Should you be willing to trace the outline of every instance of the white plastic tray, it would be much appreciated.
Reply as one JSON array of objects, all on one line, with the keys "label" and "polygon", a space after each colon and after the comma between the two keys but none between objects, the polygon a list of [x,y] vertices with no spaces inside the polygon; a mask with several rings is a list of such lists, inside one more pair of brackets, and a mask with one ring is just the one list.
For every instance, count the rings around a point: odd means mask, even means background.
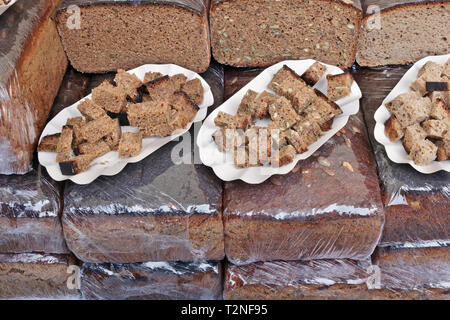
[{"label": "white plastic tray", "polygon": [[410,164],[413,168],[422,173],[429,174],[442,170],[450,172],[450,161],[434,161],[426,166],[418,166],[411,160],[403,146],[401,141],[391,142],[385,133],[385,122],[392,116],[385,106],[385,104],[393,100],[402,93],[411,92],[410,85],[417,79],[417,75],[419,71],[427,62],[432,61],[442,65],[450,58],[450,54],[446,55],[427,57],[420,60],[409,69],[390,93],[384,100],[381,106],[377,110],[374,116],[376,123],[374,131],[374,135],[376,140],[385,147],[388,158],[396,163],[405,163]]},{"label": "white plastic tray", "polygon": [[[129,163],[134,163],[142,160],[164,145],[182,135],[189,130],[193,123],[201,121],[207,116],[207,108],[214,104],[214,98],[209,85],[201,76],[194,72],[173,64],[147,64],[129,71],[128,72],[136,75],[139,79],[143,80],[146,72],[159,72],[165,75],[173,75],[181,73],[185,75],[190,80],[196,78],[200,79],[204,89],[204,98],[197,114],[193,121],[189,123],[185,129],[176,131],[173,135],[166,137],[154,137],[142,139],[142,149],[139,155],[135,157],[125,158],[119,159],[117,151],[112,151],[94,160],[89,170],[85,172],[72,176],[63,175],[56,160],[56,153],[50,152],[39,152],[38,157],[40,164],[46,168],[50,176],[55,180],[60,181],[68,179],[78,184],[89,184],[101,175],[111,176],[118,173]],[[47,135],[54,134],[60,132],[68,119],[75,117],[82,116],[77,107],[80,102],[92,96],[90,94],[73,105],[64,109],[54,118],[49,122],[42,133],[41,138]],[[137,128],[127,127],[122,127],[122,131],[133,131]]]},{"label": "white plastic tray", "polygon": [[[297,154],[293,163],[277,168],[273,168],[268,166],[244,168],[237,168],[234,163],[233,156],[231,153],[220,152],[216,144],[213,140],[212,136],[217,128],[213,122],[219,111],[235,114],[242,99],[246,92],[251,89],[257,92],[262,92],[265,90],[272,92],[267,87],[275,74],[281,69],[283,65],[287,65],[301,76],[316,60],[309,59],[307,60],[291,60],[278,63],[268,68],[255,78],[224,103],[213,111],[204,122],[198,134],[197,143],[199,147],[201,161],[206,165],[212,167],[216,175],[224,181],[241,180],[251,184],[258,184],[263,182],[275,174],[287,174],[294,168],[298,161],[306,159],[310,156],[341,129],[345,126],[348,121],[349,116],[357,113],[359,109],[359,100],[362,96],[361,92],[356,82],[353,82],[351,95],[335,102],[342,108],[343,113],[335,117],[331,130],[327,131],[321,138],[309,147],[308,151],[302,154]],[[327,95],[327,85],[326,76],[325,74],[314,87],[323,93]],[[335,66],[325,64],[327,68],[326,74],[339,74],[344,71]]]}]

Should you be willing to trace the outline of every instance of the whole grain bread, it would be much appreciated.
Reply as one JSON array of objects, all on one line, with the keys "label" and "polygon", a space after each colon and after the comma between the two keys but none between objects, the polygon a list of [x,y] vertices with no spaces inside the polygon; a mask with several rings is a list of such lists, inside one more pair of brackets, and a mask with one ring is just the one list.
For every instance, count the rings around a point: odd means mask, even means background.
[{"label": "whole grain bread", "polygon": [[364,14],[356,59],[360,66],[376,66],[413,63],[424,57],[448,53],[449,46],[448,29],[450,2],[445,0],[429,0],[425,1],[409,0],[396,1],[384,0],[362,0]]},{"label": "whole grain bread", "polygon": [[245,0],[213,0],[210,11],[210,25],[213,56],[218,62],[234,66],[250,66],[257,67],[268,66],[287,59],[300,59],[311,58],[341,67],[348,68],[354,63],[362,14],[359,0],[344,1],[336,0],[294,1],[282,1],[260,0],[251,1]]},{"label": "whole grain bread", "polygon": [[84,263],[81,272],[81,291],[84,299],[119,300],[216,300],[222,298],[222,268],[220,262],[190,262],[186,263],[180,262],[143,262],[145,263],[121,264],[100,264]]},{"label": "whole grain bread", "polygon": [[[114,71],[120,68],[127,70],[149,63],[173,63],[187,68],[197,72],[205,72],[210,63],[210,49],[209,32],[207,18],[207,1],[203,0],[195,1],[165,1],[159,0],[129,1],[97,0],[92,1],[82,0],[62,0],[56,18],[59,33],[61,37],[64,48],[71,63],[77,71],[93,73]],[[80,8],[81,22],[78,28],[73,26],[73,12],[67,9],[72,5],[76,5]]]},{"label": "whole grain bread", "polygon": [[0,92],[0,108],[2,112],[0,118],[0,174],[22,174],[31,170],[31,164],[34,150],[48,117],[52,104],[62,80],[67,66],[67,60],[56,30],[52,17],[55,8],[58,4],[59,0],[38,0],[14,3],[0,18],[0,29],[2,33],[0,44]]}]

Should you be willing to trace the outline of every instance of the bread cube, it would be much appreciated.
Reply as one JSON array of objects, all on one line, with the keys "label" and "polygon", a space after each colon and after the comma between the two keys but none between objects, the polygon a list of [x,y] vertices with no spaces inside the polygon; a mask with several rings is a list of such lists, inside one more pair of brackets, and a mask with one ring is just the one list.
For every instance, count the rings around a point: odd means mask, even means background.
[{"label": "bread cube", "polygon": [[83,154],[88,154],[93,156],[93,158],[97,158],[102,156],[107,153],[111,150],[109,146],[105,141],[101,140],[100,139],[97,143],[92,143],[86,142],[79,145],[78,145],[75,151],[78,155]]},{"label": "bread cube", "polygon": [[70,176],[78,174],[86,171],[89,170],[91,162],[95,158],[94,156],[90,154],[85,154],[87,155],[80,155],[73,158],[73,159],[62,162],[59,163],[60,168],[63,175],[68,175]]},{"label": "bread cube", "polygon": [[188,122],[190,122],[194,119],[197,114],[199,109],[198,105],[194,103],[186,93],[182,91],[177,91],[175,92],[174,92],[170,100],[170,104],[172,108],[178,111],[182,112],[186,115]]},{"label": "bread cube", "polygon": [[314,62],[305,72],[301,77],[308,85],[313,86],[322,78],[325,73],[327,69],[327,67],[319,62]]},{"label": "bread cube", "polygon": [[444,67],[436,63],[430,61],[425,64],[421,69],[418,74],[417,80],[416,80],[410,85],[411,89],[419,93],[423,96],[427,93],[426,86],[426,82],[439,82],[442,80],[441,75]]},{"label": "bread cube", "polygon": [[83,142],[83,138],[81,134],[81,128],[86,124],[86,120],[82,117],[73,117],[75,118],[70,118],[66,120],[66,125],[72,126],[73,132],[73,137],[72,146],[73,148]]},{"label": "bread cube", "polygon": [[391,116],[385,124],[385,132],[386,136],[390,139],[391,143],[399,140],[404,137],[404,132],[403,128],[395,116]]},{"label": "bread cube", "polygon": [[73,133],[73,127],[68,125],[64,125],[62,129],[58,142],[56,150],[57,154],[56,159],[57,162],[61,162],[69,160],[71,156],[72,147]]},{"label": "bread cube", "polygon": [[447,120],[428,120],[423,122],[422,126],[425,131],[427,135],[427,137],[434,139],[442,139],[446,136],[449,131],[449,124],[450,122]]},{"label": "bread cube", "polygon": [[126,132],[122,134],[119,145],[119,158],[132,157],[139,155],[140,152],[142,148],[142,135],[139,131],[139,133],[130,132]]},{"label": "bread cube", "polygon": [[433,102],[430,114],[430,117],[437,120],[445,120],[450,121],[450,112],[443,101],[439,99],[438,99],[434,102]]},{"label": "bread cube", "polygon": [[329,100],[336,101],[345,97],[351,95],[351,87],[354,80],[350,73],[346,71],[346,73],[335,75],[327,75],[327,79],[328,83],[327,86],[327,93]]},{"label": "bread cube", "polygon": [[78,104],[77,108],[88,121],[98,119],[107,115],[105,111],[101,106],[96,104],[90,99],[85,99]]},{"label": "bread cube", "polygon": [[395,110],[407,102],[414,101],[421,98],[422,96],[418,93],[414,91],[413,92],[409,92],[398,95],[395,99],[389,102],[385,105],[388,110],[391,114],[393,114]]},{"label": "bread cube", "polygon": [[428,165],[437,158],[437,146],[430,141],[425,139],[414,144],[411,149],[410,157],[416,165],[423,166]]},{"label": "bread cube", "polygon": [[300,120],[299,116],[292,106],[289,100],[284,97],[280,97],[274,101],[269,107],[269,113],[273,122],[276,122],[281,128],[288,129]]},{"label": "bread cube", "polygon": [[255,100],[252,107],[252,110],[254,110],[254,116],[259,119],[262,119],[268,116],[269,109],[270,105],[274,103],[278,97],[277,96],[266,91],[263,91]]},{"label": "bread cube", "polygon": [[185,83],[181,85],[181,91],[185,92],[189,97],[196,105],[200,105],[203,101],[204,97],[204,90],[201,82],[200,79],[196,78],[195,79],[188,81]]},{"label": "bread cube", "polygon": [[250,124],[250,120],[249,117],[245,116],[237,115],[231,115],[227,113],[220,111],[217,116],[214,120],[216,126],[223,128],[234,129],[242,129],[244,130],[248,128]]},{"label": "bread cube", "polygon": [[57,152],[57,147],[59,139],[61,135],[60,133],[55,133],[57,134],[48,135],[43,137],[40,142],[37,151],[40,152]]},{"label": "bread cube", "polygon": [[156,72],[146,72],[144,76],[144,81],[142,82],[146,83],[155,80],[164,76],[162,73]]},{"label": "bread cube", "polygon": [[136,102],[138,100],[139,96],[138,89],[142,84],[141,80],[134,74],[131,74],[122,69],[119,69],[114,79],[115,84],[116,83],[117,87],[123,90],[131,100]]},{"label": "bread cube", "polygon": [[415,124],[410,126],[405,129],[404,134],[403,145],[407,153],[410,153],[411,150],[413,145],[425,139],[427,135],[425,131],[420,125],[421,124]]},{"label": "bread cube", "polygon": [[92,98],[93,102],[100,106],[105,110],[115,113],[119,113],[125,110],[127,102],[126,98],[128,94],[120,88],[113,86],[110,82],[104,81],[101,85],[97,87],[92,90]]},{"label": "bread cube", "polygon": [[237,113],[237,114],[244,115],[254,116],[256,109],[255,111],[256,104],[254,103],[258,95],[258,93],[252,90],[248,90],[244,96],[238,108]]},{"label": "bread cube", "polygon": [[406,128],[407,127],[416,123],[420,123],[428,118],[431,111],[431,101],[428,97],[424,97],[416,100],[409,100],[404,103],[399,107],[394,110],[393,109],[393,113],[400,123],[402,127]]}]

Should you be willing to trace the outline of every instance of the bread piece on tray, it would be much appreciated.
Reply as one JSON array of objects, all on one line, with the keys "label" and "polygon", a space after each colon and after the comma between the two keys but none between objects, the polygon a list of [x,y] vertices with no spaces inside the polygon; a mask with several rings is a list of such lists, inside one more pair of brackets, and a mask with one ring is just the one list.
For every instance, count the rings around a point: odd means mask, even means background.
[{"label": "bread piece on tray", "polygon": [[93,143],[86,142],[77,146],[76,150],[75,148],[75,153],[82,154],[89,154],[93,156],[95,158],[100,157],[107,153],[111,150],[109,146],[105,141],[101,140],[97,141],[99,142]]},{"label": "bread piece on tray", "polygon": [[[449,1],[441,1],[407,0],[397,1],[375,0],[362,0],[364,15],[356,60],[360,66],[376,66],[406,64],[411,64],[425,57],[444,54],[448,54],[448,28],[442,26],[448,25],[448,12],[450,5]],[[416,26],[412,28],[406,27],[412,25]]]},{"label": "bread piece on tray", "polygon": [[188,122],[189,122],[193,121],[199,109],[198,105],[195,104],[190,98],[188,94],[183,91],[176,91],[173,95],[170,100],[170,103],[171,107],[186,114]]},{"label": "bread piece on tray", "polygon": [[450,121],[447,119],[443,120],[427,120],[422,123],[422,126],[427,134],[427,137],[434,139],[443,139],[449,133],[450,129]]},{"label": "bread piece on tray", "polygon": [[[145,64],[168,63],[175,64],[197,72],[205,72],[210,64],[210,41],[207,14],[209,2],[205,0],[183,1],[144,0],[137,3],[133,0],[118,1],[110,0],[99,1],[77,0],[63,0],[60,5],[56,19],[59,31],[67,56],[76,70],[86,73],[100,73],[122,69],[129,70]],[[73,22],[73,13],[70,9],[72,4],[79,7],[82,21],[78,26]],[[114,15],[114,19],[105,21],[104,17]]]},{"label": "bread piece on tray", "polygon": [[64,253],[68,252],[63,235],[62,228],[60,221],[60,186],[49,178],[44,169],[40,167],[38,169],[24,175],[0,175],[0,252],[5,253],[22,253],[31,252]]},{"label": "bread piece on tray", "polygon": [[423,128],[418,124],[414,124],[406,128],[404,134],[404,138],[402,142],[403,145],[407,153],[410,153],[413,145],[423,140],[427,137],[427,134]]},{"label": "bread piece on tray", "polygon": [[86,120],[82,117],[73,117],[75,118],[71,118],[67,119],[66,124],[68,126],[72,126],[73,132],[73,136],[72,147],[75,147],[82,143],[84,139],[82,136],[81,132],[81,128],[86,124]]},{"label": "bread piece on tray", "polygon": [[414,162],[417,165],[424,166],[429,164],[436,159],[437,155],[437,146],[429,140],[425,139],[418,142],[412,145],[409,156]]},{"label": "bread piece on tray", "polygon": [[86,99],[82,101],[81,101],[77,107],[77,108],[88,121],[89,121],[101,118],[107,115],[104,109],[99,105],[95,103],[90,99]]},{"label": "bread piece on tray", "polygon": [[138,89],[142,84],[142,83],[137,77],[135,74],[131,74],[122,69],[119,69],[114,79],[114,81],[119,88],[126,92],[128,98],[132,101],[136,101],[139,97]]},{"label": "bread piece on tray", "polygon": [[181,85],[181,91],[185,92],[189,97],[196,105],[200,105],[203,101],[204,91],[201,81],[197,78],[190,80],[185,83]]},{"label": "bread piece on tray", "polygon": [[440,171],[433,174],[424,174],[417,171],[409,165],[395,163],[388,158],[383,145],[377,143],[373,135],[375,123],[374,114],[384,100],[410,67],[393,67],[370,69],[362,68],[352,73],[364,94],[361,103],[377,163],[382,193],[382,197],[385,208],[385,223],[382,237],[380,241],[382,245],[394,245],[407,243],[413,245],[445,240],[450,240],[450,199],[448,191],[448,184],[450,180],[450,172]]},{"label": "bread piece on tray", "polygon": [[[432,82],[440,82],[442,78],[441,77],[442,72],[443,68],[441,65],[431,61],[429,61],[419,70],[417,78],[411,85],[411,89],[419,93],[423,96],[428,92],[427,87],[427,83]],[[429,90],[432,91],[437,91],[435,90]]]},{"label": "bread piece on tray", "polygon": [[438,99],[434,102],[433,102],[430,114],[430,117],[437,120],[445,120],[449,121],[450,119],[450,110],[446,105],[444,101],[440,99]]},{"label": "bread piece on tray", "polygon": [[66,185],[64,197],[63,226],[67,243],[71,251],[82,261],[97,263],[105,262],[124,263],[151,261],[189,261],[220,260],[224,258],[222,212],[222,183],[208,168],[191,164],[175,164],[171,158],[172,150],[179,142],[173,142],[165,145],[140,162],[127,165],[119,174],[109,177],[103,175],[87,186],[70,183]]},{"label": "bread piece on tray", "polygon": [[255,115],[256,107],[255,100],[257,99],[258,93],[252,90],[248,90],[244,96],[238,108],[237,113],[237,114],[244,115],[253,116]]},{"label": "bread piece on tray", "polygon": [[108,81],[104,81],[102,84],[92,90],[92,98],[93,102],[100,106],[107,111],[114,113],[119,113],[126,110],[125,109],[127,102],[126,98],[127,94],[124,90],[118,87],[114,86]]},{"label": "bread piece on tray", "polygon": [[62,174],[70,176],[79,174],[88,170],[89,170],[91,162],[95,159],[94,155],[90,154],[82,154],[84,155],[79,155],[66,160],[59,163],[60,169]]},{"label": "bread piece on tray", "polygon": [[286,175],[273,177],[260,185],[252,185],[237,181],[225,183],[224,219],[225,231],[225,248],[228,259],[235,264],[243,264],[256,261],[343,258],[363,259],[370,256],[380,237],[384,219],[377,174],[361,115],[351,117],[345,129],[345,135],[335,136],[313,156],[299,163],[299,169]]},{"label": "bread piece on tray", "polygon": [[60,137],[58,141],[56,152],[57,152],[56,160],[57,162],[61,162],[69,160],[72,154],[73,129],[73,127],[71,126],[65,125],[62,129]]},{"label": "bread piece on tray", "polygon": [[430,92],[435,91],[450,91],[450,83],[449,81],[445,82],[441,81],[443,82],[426,82],[426,91]]},{"label": "bread piece on tray", "polygon": [[[0,256],[0,296],[5,299],[80,299],[80,293],[76,286],[77,277],[80,276],[76,272],[78,267],[72,255],[58,255],[34,253],[6,254],[1,253]],[[74,286],[69,287],[69,283]]]},{"label": "bread piece on tray", "polygon": [[33,1],[19,1],[13,5],[1,15],[0,24],[1,35],[0,46],[0,93],[0,106],[1,112],[0,119],[0,174],[23,174],[31,170],[33,155],[42,131],[46,123],[54,100],[57,94],[67,66],[67,60],[52,17],[58,1],[54,0],[37,0]]},{"label": "bread piece on tray", "polygon": [[404,130],[398,120],[395,116],[391,116],[385,124],[385,132],[386,136],[390,139],[391,143],[399,140],[403,138],[404,134]]},{"label": "bread piece on tray", "polygon": [[307,69],[301,77],[308,85],[313,86],[322,78],[325,73],[327,69],[327,67],[319,62],[316,61]]},{"label": "bread piece on tray", "polygon": [[235,66],[243,66],[260,67],[269,66],[284,60],[298,60],[311,58],[330,64],[345,68],[351,67],[354,63],[362,15],[360,1],[321,0],[315,1],[262,1],[254,2],[250,6],[246,0],[227,1],[223,0],[212,1],[210,12],[210,19],[212,50],[214,58],[220,63]]},{"label": "bread piece on tray", "polygon": [[98,141],[107,135],[111,135],[114,129],[115,120],[118,119],[112,119],[105,115],[104,117],[91,121],[87,123],[81,128],[80,133],[82,138],[88,142],[93,143]]},{"label": "bread piece on tray", "polygon": [[37,150],[39,152],[57,152],[57,147],[59,139],[61,135],[60,133],[56,133],[56,134],[47,135],[42,138]]},{"label": "bread piece on tray", "polygon": [[81,276],[81,290],[84,299],[117,300],[211,300],[222,299],[222,268],[220,262],[145,262],[129,264],[113,264],[109,263],[99,264],[86,263],[82,265]]},{"label": "bread piece on tray", "polygon": [[119,158],[130,157],[138,156],[142,148],[142,133],[124,132],[121,137],[118,152],[119,150]]},{"label": "bread piece on tray", "polygon": [[335,101],[343,98],[351,94],[351,88],[354,80],[350,73],[346,72],[341,74],[335,75],[327,75],[327,95],[330,100]]}]

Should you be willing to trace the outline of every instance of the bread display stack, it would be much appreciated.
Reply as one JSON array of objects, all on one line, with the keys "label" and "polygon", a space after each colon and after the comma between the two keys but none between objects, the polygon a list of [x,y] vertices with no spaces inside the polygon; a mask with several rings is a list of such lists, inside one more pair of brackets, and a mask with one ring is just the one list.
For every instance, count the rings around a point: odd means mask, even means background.
[{"label": "bread display stack", "polygon": [[449,29],[448,22],[450,18],[450,1],[446,0],[363,0],[362,4],[364,16],[360,34],[356,59],[358,64],[362,66],[402,65],[414,63],[422,58],[429,56],[445,54],[449,52]]},{"label": "bread display stack", "polygon": [[79,290],[67,287],[67,281],[71,275],[68,271],[69,266],[78,267],[74,257],[69,251],[65,243],[60,217],[60,186],[51,180],[43,168],[22,176],[16,175],[8,176],[0,175],[0,298],[5,299],[11,298],[18,299],[70,299],[80,297]]},{"label": "bread display stack", "polygon": [[1,32],[0,43],[0,174],[23,174],[31,170],[31,165],[34,149],[45,124],[67,66],[67,60],[57,33],[56,26],[51,18],[60,0],[37,0],[35,1],[20,1],[16,3],[0,16],[0,28]]},{"label": "bread display stack", "polygon": [[207,16],[207,0],[174,0],[170,1],[154,0],[135,1],[131,0],[122,1],[106,0],[63,0],[58,9],[56,21],[63,45],[69,59],[74,68],[80,72],[95,73],[113,71],[120,69],[128,70],[145,64],[158,63],[173,63],[197,72],[205,72],[210,63],[210,46]]},{"label": "bread display stack", "polygon": [[302,1],[241,0],[213,0],[210,11],[210,20],[212,51],[214,57],[219,63],[235,66],[247,66],[258,67],[269,66],[280,61],[311,58],[330,64],[345,68],[353,65],[355,58],[362,14],[360,0],[326,0]]}]

